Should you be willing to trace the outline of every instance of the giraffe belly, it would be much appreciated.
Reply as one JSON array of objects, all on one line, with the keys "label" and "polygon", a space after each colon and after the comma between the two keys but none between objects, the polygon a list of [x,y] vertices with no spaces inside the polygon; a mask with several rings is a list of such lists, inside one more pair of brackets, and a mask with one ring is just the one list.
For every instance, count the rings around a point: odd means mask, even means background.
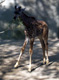
[{"label": "giraffe belly", "polygon": [[28,34],[26,36],[30,37],[28,38],[33,38],[37,37],[41,35],[43,31],[42,29],[40,30],[38,30],[34,29],[36,30],[31,29],[33,30],[26,30],[26,34]]}]

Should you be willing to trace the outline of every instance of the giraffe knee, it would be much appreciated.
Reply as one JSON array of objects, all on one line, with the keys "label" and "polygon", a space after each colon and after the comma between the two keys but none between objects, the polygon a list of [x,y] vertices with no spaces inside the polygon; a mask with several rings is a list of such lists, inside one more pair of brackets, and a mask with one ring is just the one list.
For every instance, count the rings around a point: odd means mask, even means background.
[{"label": "giraffe knee", "polygon": [[21,48],[22,54],[24,52],[24,48]]},{"label": "giraffe knee", "polygon": [[29,49],[29,53],[32,53],[33,52],[32,49]]}]

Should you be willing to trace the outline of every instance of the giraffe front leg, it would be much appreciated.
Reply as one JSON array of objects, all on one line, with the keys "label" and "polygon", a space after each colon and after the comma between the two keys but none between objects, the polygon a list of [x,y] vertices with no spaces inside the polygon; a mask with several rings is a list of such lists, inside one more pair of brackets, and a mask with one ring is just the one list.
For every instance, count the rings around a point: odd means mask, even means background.
[{"label": "giraffe front leg", "polygon": [[[32,53],[30,53],[30,57],[29,62],[29,67],[28,71],[30,72],[31,70],[31,65],[32,59],[31,61],[32,56]],[[30,50],[28,51],[30,52]]]},{"label": "giraffe front leg", "polygon": [[30,73],[31,69],[31,65],[32,59],[33,49],[33,45],[34,39],[31,39],[30,42],[30,47],[29,52],[30,56],[29,63],[29,68],[28,70]]},{"label": "giraffe front leg", "polygon": [[20,54],[16,63],[14,66],[14,68],[17,68],[19,64],[19,62],[21,58],[21,56],[25,49],[27,42],[28,44],[28,39],[27,36],[24,42],[23,47],[21,49]]},{"label": "giraffe front leg", "polygon": [[20,53],[20,54],[16,63],[14,66],[14,68],[17,68],[19,64],[20,59],[22,54],[22,49]]}]

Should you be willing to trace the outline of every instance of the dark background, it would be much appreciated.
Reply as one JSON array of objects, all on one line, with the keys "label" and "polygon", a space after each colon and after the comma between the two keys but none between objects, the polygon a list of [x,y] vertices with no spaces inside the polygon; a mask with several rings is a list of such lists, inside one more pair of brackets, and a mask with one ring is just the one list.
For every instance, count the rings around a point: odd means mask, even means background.
[{"label": "dark background", "polygon": [[[4,0],[6,1],[0,4],[0,38],[16,38],[16,39],[24,37],[24,31],[23,33],[24,28],[23,23],[22,25],[21,21],[17,23],[18,22],[13,23],[12,21],[14,9],[15,4],[21,5],[21,6],[26,8],[27,13],[31,16],[34,16],[36,19],[43,20],[48,24],[49,30],[49,37],[54,38],[59,38],[59,0],[11,0],[13,1],[10,0],[9,3],[8,2],[8,0]],[[6,5],[3,5],[4,3],[7,4],[9,4],[9,5],[7,8]],[[9,26],[11,29],[8,30]],[[6,32],[3,32],[4,31]]]}]

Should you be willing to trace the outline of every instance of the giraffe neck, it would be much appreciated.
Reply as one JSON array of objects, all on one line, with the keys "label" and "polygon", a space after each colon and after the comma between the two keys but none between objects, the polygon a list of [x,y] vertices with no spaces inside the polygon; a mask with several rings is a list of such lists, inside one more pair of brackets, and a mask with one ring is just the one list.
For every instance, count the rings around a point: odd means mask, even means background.
[{"label": "giraffe neck", "polygon": [[23,23],[25,26],[25,27],[29,26],[29,18],[28,20],[29,17],[23,12],[22,11],[21,19]]}]

